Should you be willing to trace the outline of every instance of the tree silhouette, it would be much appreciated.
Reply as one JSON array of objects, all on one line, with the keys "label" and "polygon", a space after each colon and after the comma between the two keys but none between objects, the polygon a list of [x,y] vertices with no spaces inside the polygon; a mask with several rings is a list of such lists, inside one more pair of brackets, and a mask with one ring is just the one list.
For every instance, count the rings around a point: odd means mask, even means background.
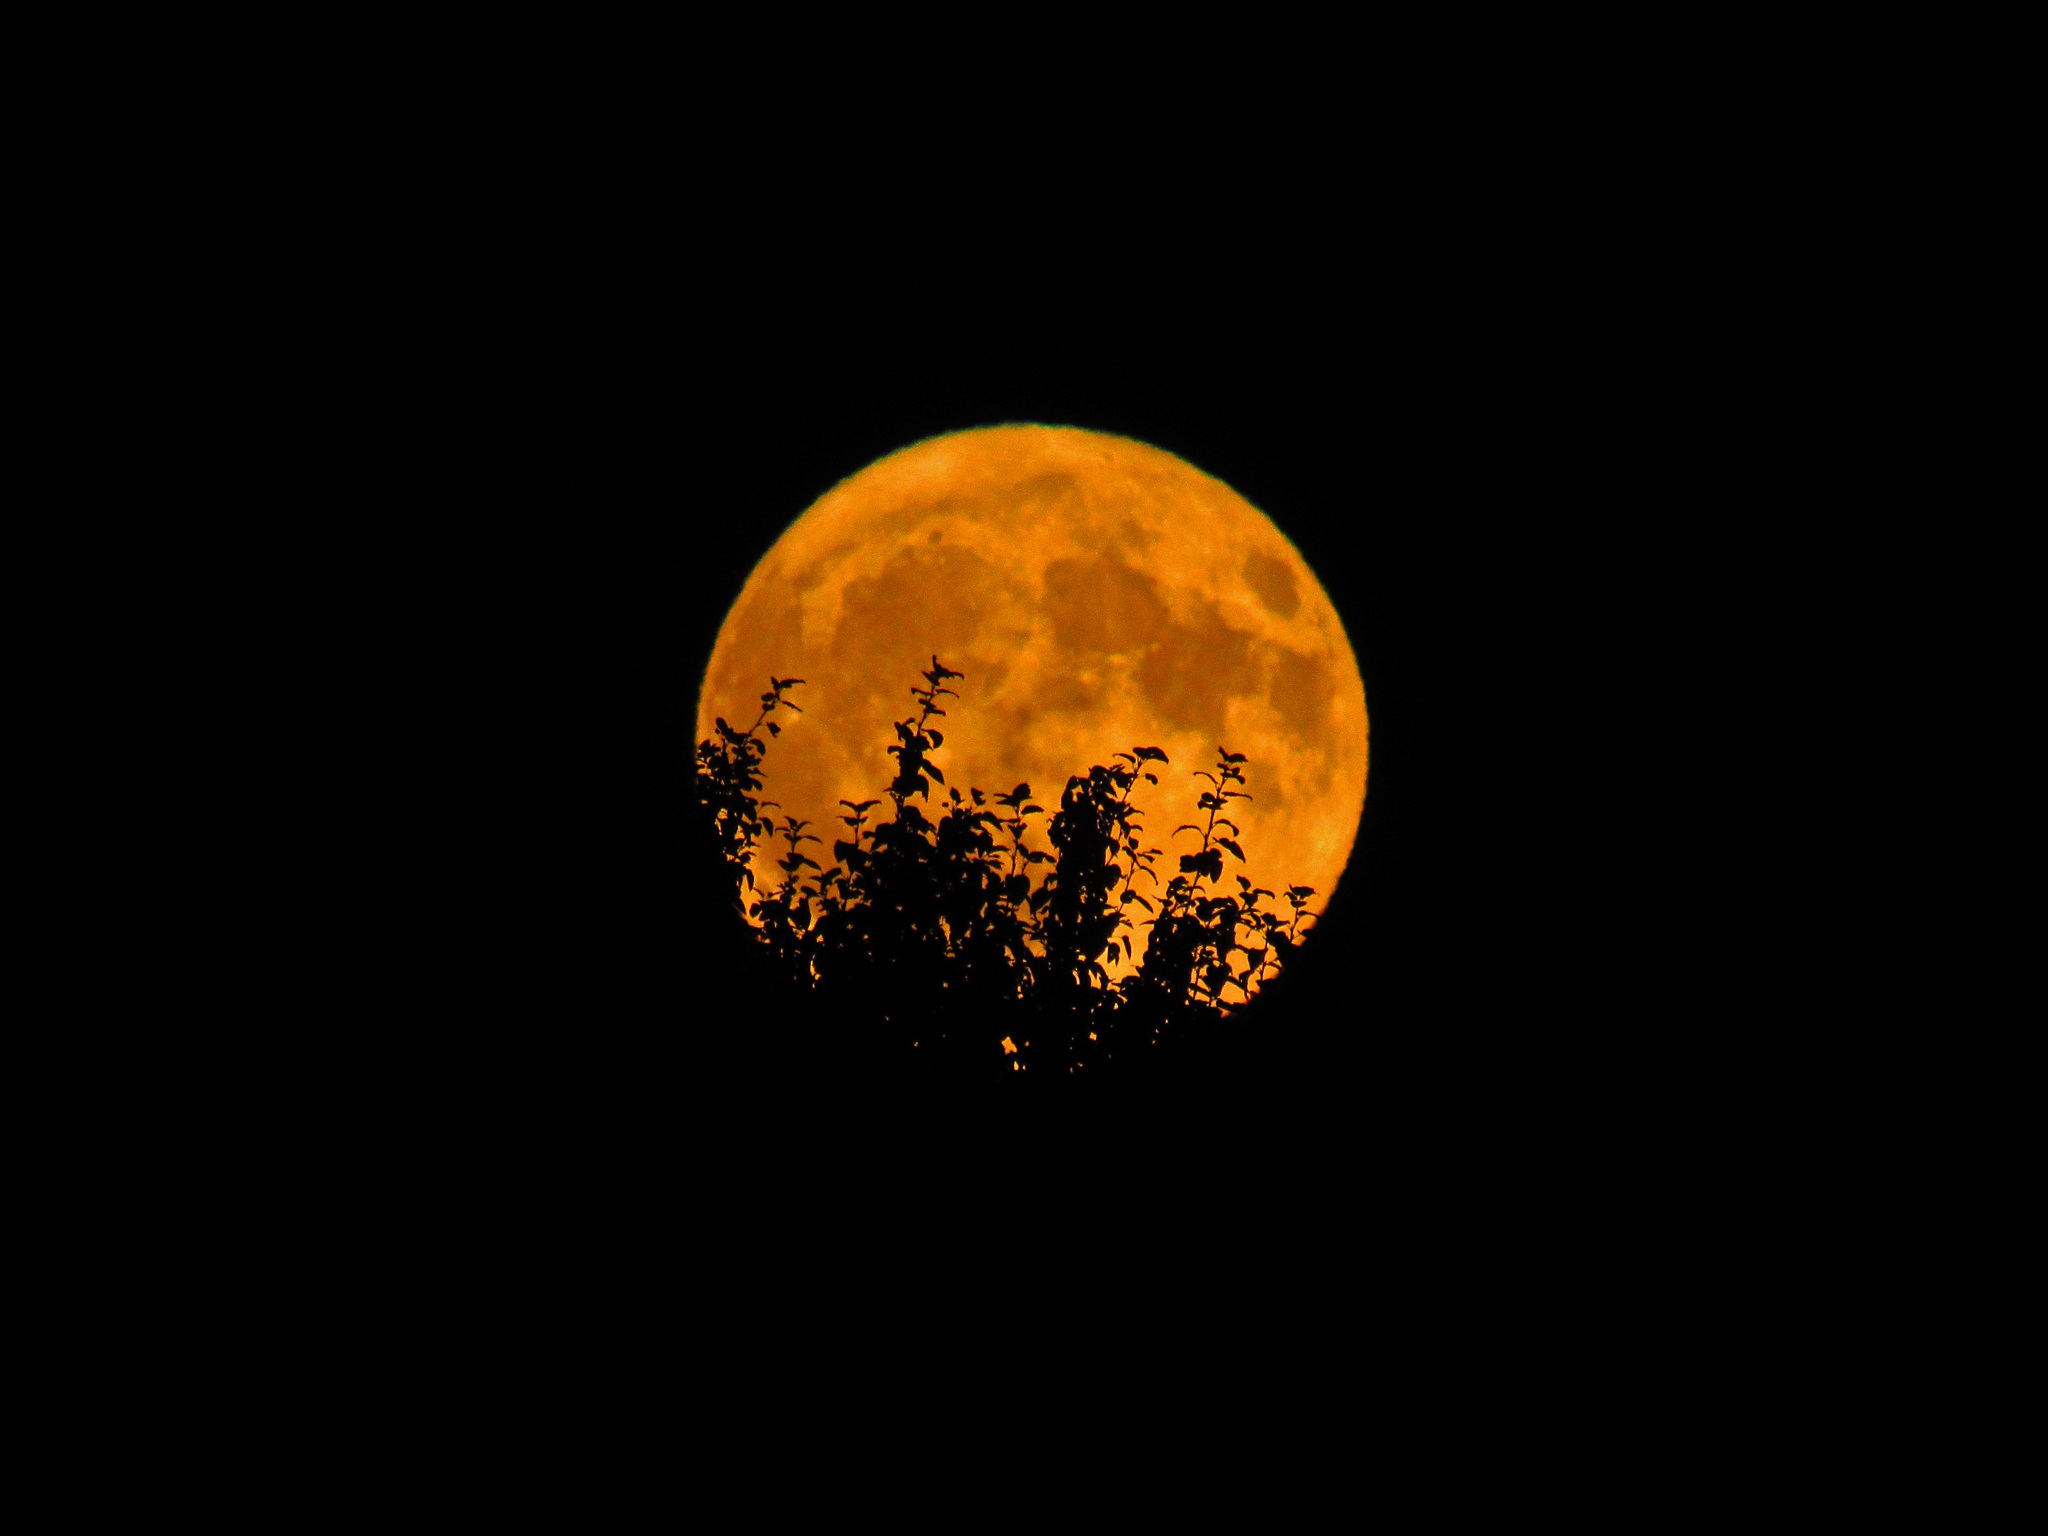
[{"label": "tree silhouette", "polygon": [[[805,820],[764,815],[761,769],[778,710],[799,708],[786,695],[802,678],[771,678],[755,723],[743,732],[718,718],[715,737],[697,745],[693,877],[717,888],[730,942],[761,1004],[800,1036],[790,1043],[817,1068],[875,1071],[1103,1075],[1215,1038],[1220,1023],[1255,998],[1302,939],[1313,887],[1289,886],[1284,910],[1240,873],[1234,894],[1224,885],[1224,853],[1244,861],[1231,804],[1249,798],[1244,756],[1220,748],[1196,802],[1201,820],[1174,829],[1201,839],[1162,888],[1153,865],[1166,851],[1146,844],[1136,784],[1159,785],[1166,752],[1140,745],[1069,779],[1050,817],[1023,782],[998,795],[951,785],[929,755],[944,744],[942,699],[960,697],[947,683],[964,677],[935,658],[912,693],[918,711],[894,724],[895,774],[883,791],[894,815],[874,820],[883,798],[844,802],[828,866],[823,837]],[[780,844],[773,887],[756,887],[756,856]]]}]

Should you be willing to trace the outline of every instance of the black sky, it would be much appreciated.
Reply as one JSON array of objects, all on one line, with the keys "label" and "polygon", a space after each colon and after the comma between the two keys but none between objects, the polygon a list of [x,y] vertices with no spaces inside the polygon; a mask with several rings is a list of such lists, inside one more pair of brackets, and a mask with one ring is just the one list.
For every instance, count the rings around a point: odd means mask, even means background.
[{"label": "black sky", "polygon": [[[1755,575],[1777,570],[1788,530],[1838,518],[1832,464],[1788,480],[1777,460],[1815,419],[1826,344],[1804,320],[1838,273],[1790,261],[1774,215],[1742,222],[1773,148],[1729,140],[1748,104],[1718,80],[1690,160],[1643,130],[1645,116],[1530,71],[1531,102],[1489,114],[1415,76],[1400,50],[1331,50],[1342,90],[1296,90],[1311,43],[1290,42],[1279,111],[1237,98],[1232,66],[1129,139],[1051,136],[1068,88],[1003,98],[1027,138],[962,171],[939,164],[948,122],[915,90],[902,139],[873,148],[824,121],[770,163],[767,116],[720,113],[699,86],[720,55],[660,51],[644,120],[614,102],[515,142],[487,115],[452,115],[447,154],[356,89],[330,117],[333,157],[284,148],[275,179],[235,185],[236,228],[180,200],[122,251],[146,268],[164,247],[197,258],[214,286],[164,294],[180,343],[130,382],[196,416],[149,470],[148,517],[213,530],[231,587],[227,673],[259,741],[226,775],[265,807],[233,927],[204,949],[257,1004],[224,1047],[213,994],[174,992],[144,1025],[204,1060],[264,1125],[228,1161],[281,1176],[248,1220],[263,1242],[331,1168],[380,1256],[338,1314],[383,1290],[420,1318],[421,1252],[491,1229],[447,1314],[506,1301],[490,1349],[519,1371],[535,1324],[566,1321],[579,1347],[634,1286],[648,1301],[619,1358],[663,1361],[661,1426],[690,1393],[704,1348],[730,1350],[782,1423],[797,1372],[765,1347],[801,1318],[890,1351],[898,1340],[847,1299],[886,1273],[919,1309],[952,1302],[971,1317],[941,1347],[1007,1386],[1019,1315],[1064,1295],[1131,1335],[1172,1296],[1202,1321],[1165,1341],[1191,1371],[1212,1372],[1219,1320],[1248,1360],[1291,1362],[1351,1468],[1387,1353],[1412,1349],[1446,1398],[1474,1396],[1456,1341],[1506,1335],[1557,1351],[1527,1419],[1555,1421],[1549,1387],[1580,1374],[1585,1328],[1538,1299],[1547,1288],[1594,1318],[1703,1263],[1698,1235],[1782,1082],[1784,1013],[1826,1013],[1820,984],[1788,1000],[1741,980],[1743,949],[1805,942],[1797,923],[1762,929],[1805,899],[1718,790],[1739,771],[1770,785],[1775,745],[1748,707],[1779,659],[1749,635]],[[751,1019],[676,925],[672,831],[687,781],[697,680],[727,606],[780,530],[838,478],[932,433],[1017,420],[1071,424],[1151,441],[1223,479],[1275,519],[1329,590],[1360,660],[1372,722],[1370,793],[1344,888],[1233,1072],[1081,1105],[824,1103],[730,1076],[718,1039]],[[1631,1333],[1627,1412],[1659,1359]],[[1816,158],[1781,203],[1805,209],[1832,173]],[[1696,1331],[1720,1299],[1657,1319],[1659,1334]],[[310,1267],[348,1269],[323,1214]],[[1634,59],[1614,73],[1660,94],[1660,69]],[[1276,1400],[1265,1392],[1220,1405],[1236,1421]],[[1473,49],[1461,38],[1440,67],[1462,79]],[[597,1299],[565,1308],[564,1275]]]},{"label": "black sky", "polygon": [[[1583,274],[1498,283],[1480,258],[1383,261],[1328,248],[1304,263],[1153,283],[1140,264],[1087,282],[1037,282],[1030,273],[820,277],[795,260],[736,278],[665,269],[644,252],[411,291],[336,343],[367,390],[350,408],[359,436],[334,452],[332,525],[368,574],[347,670],[380,725],[359,752],[367,816],[397,851],[376,925],[408,957],[388,1043],[458,1090],[482,1147],[611,1134],[619,1079],[650,1082],[644,1042],[725,1027],[690,972],[707,962],[672,933],[671,828],[687,775],[697,681],[728,604],[783,527],[837,480],[894,449],[939,432],[1007,421],[1068,423],[1154,442],[1221,478],[1271,515],[1316,571],[1344,620],[1367,686],[1373,749],[1367,804],[1350,870],[1223,1116],[1241,1125],[1406,1123],[1442,1147],[1606,1093],[1641,1045],[1623,1021],[1641,946],[1615,925],[1636,871],[1600,808],[1636,793],[1651,750],[1629,730],[1614,617],[1645,605],[1643,573],[1703,511],[1639,331],[1591,318]],[[702,1071],[675,1098],[701,1107],[723,1091]],[[1659,525],[1645,529],[1643,497],[1660,484]]]}]

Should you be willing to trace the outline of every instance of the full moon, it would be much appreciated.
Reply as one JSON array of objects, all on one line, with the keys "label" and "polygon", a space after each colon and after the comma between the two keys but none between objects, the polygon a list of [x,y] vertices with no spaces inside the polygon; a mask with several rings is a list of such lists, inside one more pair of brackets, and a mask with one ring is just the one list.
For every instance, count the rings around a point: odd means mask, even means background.
[{"label": "full moon", "polygon": [[[1365,803],[1369,727],[1363,681],[1339,616],[1312,571],[1272,521],[1229,487],[1167,451],[1119,436],[1067,427],[1012,425],[949,433],[896,451],[843,480],[791,523],[753,571],[720,630],[697,702],[696,739],[712,737],[716,717],[745,730],[771,677],[804,679],[763,762],[761,794],[833,845],[845,801],[882,800],[871,816],[887,817],[894,721],[917,715],[911,691],[934,656],[954,671],[937,762],[948,786],[1000,794],[1025,781],[1048,814],[1033,820],[1037,848],[1068,779],[1139,745],[1161,747],[1171,760],[1133,790],[1162,883],[1201,838],[1172,828],[1207,820],[1195,807],[1219,748],[1245,754],[1250,801],[1233,802],[1246,862],[1226,861],[1224,891],[1234,872],[1277,894],[1296,884],[1315,886],[1319,911],[1345,871]],[[757,851],[756,879],[764,890],[780,883],[775,843]]]}]

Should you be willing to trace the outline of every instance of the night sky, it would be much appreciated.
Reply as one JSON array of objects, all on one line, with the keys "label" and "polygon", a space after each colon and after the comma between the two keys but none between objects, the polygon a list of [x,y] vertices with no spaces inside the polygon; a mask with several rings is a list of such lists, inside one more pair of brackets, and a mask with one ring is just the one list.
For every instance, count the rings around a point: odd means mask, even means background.
[{"label": "night sky", "polygon": [[[725,610],[778,532],[836,480],[894,449],[938,432],[1014,420],[1074,424],[1163,446],[1235,487],[1293,539],[1342,614],[1366,684],[1373,752],[1364,819],[1343,887],[1228,1078],[1144,1101],[1194,1142],[1238,1149],[1313,1141],[1323,1163],[1381,1152],[1432,1173],[1595,1117],[1653,1117],[1685,1054],[1638,1024],[1646,955],[1637,895],[1647,839],[1613,831],[1614,808],[1640,802],[1654,749],[1629,728],[1629,697],[1644,673],[1615,617],[1651,605],[1642,564],[1670,558],[1670,520],[1698,517],[1699,486],[1669,488],[1655,534],[1640,531],[1665,404],[1633,388],[1621,336],[1587,329],[1562,299],[1519,309],[1457,269],[1370,291],[1320,283],[1232,305],[1134,282],[1086,293],[841,285],[666,288],[639,268],[565,300],[468,304],[409,340],[410,369],[365,411],[377,429],[338,475],[371,510],[351,535],[394,559],[365,602],[361,674],[389,731],[360,751],[407,849],[380,911],[408,957],[378,1037],[412,1062],[451,1139],[488,1180],[601,1180],[619,1163],[672,1168],[682,1146],[770,1144],[802,1163],[819,1110],[721,1082],[718,1034],[743,1027],[708,955],[675,932],[672,833],[687,779],[695,689]],[[1138,1110],[1089,1108],[1099,1127]]]},{"label": "night sky", "polygon": [[[210,938],[251,1021],[216,1029],[217,996],[176,993],[146,1022],[232,1096],[222,1177],[177,1188],[171,1206],[222,1207],[262,1262],[233,1276],[282,1301],[279,1361],[332,1324],[408,1345],[375,1394],[430,1417],[429,1448],[453,1418],[417,1373],[466,1328],[500,1379],[531,1388],[540,1342],[624,1375],[653,1403],[619,1453],[758,1500],[851,1419],[892,1432],[872,1487],[899,1493],[930,1481],[933,1421],[970,1433],[990,1504],[1054,1463],[1011,1455],[1009,1413],[1034,1392],[1067,1392],[1065,1467],[1111,1458],[1157,1482],[1122,1393],[1151,1385],[1217,1423],[1307,1418],[1252,1475],[1282,1491],[1311,1463],[1369,1504],[1395,1427],[1445,1443],[1446,1486],[1505,1479],[1467,1425],[1487,1413],[1576,1436],[1571,1471],[1597,1482],[1628,1458],[1556,1411],[1603,1335],[1625,1367],[1604,1399],[1651,1434],[1672,1338],[1710,1350],[1783,1294],[1756,1216],[1814,1233],[1857,1147],[1787,1182],[1778,1153],[1835,1104],[1850,1031],[1822,990],[1771,991],[1748,958],[1804,946],[1802,866],[1723,790],[1782,783],[1755,700],[1794,663],[1756,638],[1755,607],[1801,527],[1857,550],[1833,463],[1782,471],[1826,403],[1814,310],[1846,267],[1797,263],[1754,190],[1779,146],[1731,144],[1749,103],[1717,78],[1690,161],[1484,24],[1460,17],[1436,87],[1397,48],[1327,49],[1341,89],[1296,89],[1317,40],[1288,39],[1279,103],[1241,98],[1235,58],[1122,138],[1059,137],[1075,64],[1122,57],[1062,41],[1041,85],[994,101],[1026,138],[961,173],[941,163],[952,123],[923,87],[901,92],[902,139],[874,150],[823,118],[775,161],[773,100],[728,114],[702,82],[735,71],[716,49],[649,50],[660,89],[581,111],[466,49],[457,68],[552,110],[529,139],[454,109],[445,152],[353,85],[316,154],[283,137],[277,174],[234,181],[232,231],[183,190],[116,254],[145,268],[167,247],[214,283],[148,294],[180,339],[147,367],[80,345],[86,366],[196,418],[148,461],[147,514],[228,575],[226,678],[258,744],[226,770],[259,804],[260,861],[229,866],[257,923]],[[713,948],[679,922],[677,842],[699,679],[726,609],[781,530],[842,476],[929,435],[1014,420],[1066,424],[1148,441],[1230,484],[1292,539],[1344,618],[1368,696],[1372,767],[1352,864],[1308,948],[1244,1020],[1245,1048],[1218,1065],[1061,1093],[1011,1079],[940,1103],[913,1087],[765,1079],[738,1041],[761,1024]],[[1098,1328],[1108,1393],[1093,1393],[1026,1329],[1051,1317]],[[1527,75],[1528,105],[1488,111],[1456,89],[1476,49]],[[915,1344],[953,1372],[906,1423],[876,1419]],[[1772,207],[1821,210],[1834,150],[1802,160]],[[870,1351],[802,1425],[831,1348]],[[1663,63],[1646,55],[1613,72],[1664,95]],[[1787,820],[1837,816],[1794,779]],[[987,1388],[996,1411],[963,1416],[958,1381]],[[1743,1424],[1777,1380],[1748,1371]],[[1824,1314],[1836,1292],[1816,1288],[1784,1317]]]}]

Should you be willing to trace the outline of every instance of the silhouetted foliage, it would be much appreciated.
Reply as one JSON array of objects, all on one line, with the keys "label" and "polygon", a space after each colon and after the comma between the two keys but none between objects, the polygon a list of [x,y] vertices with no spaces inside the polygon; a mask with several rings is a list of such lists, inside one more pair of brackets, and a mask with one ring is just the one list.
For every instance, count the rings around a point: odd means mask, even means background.
[{"label": "silhouetted foliage", "polygon": [[[743,733],[719,718],[716,736],[696,748],[697,872],[730,896],[724,907],[761,988],[776,994],[813,1064],[918,1070],[1098,1073],[1214,1036],[1221,1021],[1253,999],[1302,939],[1312,887],[1292,885],[1280,899],[1237,874],[1234,894],[1225,885],[1224,853],[1244,861],[1231,803],[1249,798],[1244,756],[1220,748],[1196,801],[1199,820],[1173,829],[1201,839],[1162,887],[1154,867],[1166,850],[1147,845],[1135,785],[1157,785],[1167,753],[1140,745],[1069,779],[1050,817],[1025,782],[997,795],[950,785],[929,755],[943,746],[941,698],[959,698],[945,683],[964,677],[934,660],[911,693],[919,708],[894,726],[895,773],[883,792],[894,815],[875,820],[882,798],[845,802],[827,866],[824,839],[806,820],[765,816],[760,767],[788,691],[804,680],[771,678],[755,724]],[[753,859],[779,846],[779,881],[757,889]]]}]

